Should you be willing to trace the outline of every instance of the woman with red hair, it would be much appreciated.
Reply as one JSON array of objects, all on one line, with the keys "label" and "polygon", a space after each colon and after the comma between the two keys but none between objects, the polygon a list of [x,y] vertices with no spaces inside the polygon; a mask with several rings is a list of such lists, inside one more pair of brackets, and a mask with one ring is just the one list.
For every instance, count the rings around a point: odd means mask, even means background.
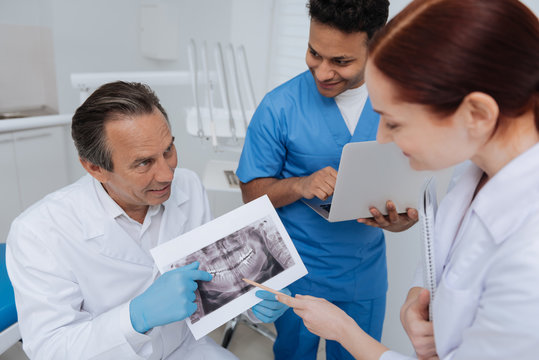
[{"label": "woman with red hair", "polygon": [[[378,142],[395,142],[408,158],[413,169],[443,169],[471,159],[469,166],[440,204],[434,224],[434,240],[437,284],[433,303],[429,304],[429,293],[420,287],[412,288],[401,311],[401,318],[419,359],[536,359],[539,353],[539,35],[538,18],[518,0],[418,0],[413,2],[376,34],[369,46],[366,80],[373,107],[381,116],[377,137]],[[279,300],[294,308],[309,330],[324,338],[338,341],[357,359],[399,359],[408,358],[390,350],[370,337],[347,315],[323,299],[298,295],[294,298]],[[432,322],[427,316],[432,306]]]}]

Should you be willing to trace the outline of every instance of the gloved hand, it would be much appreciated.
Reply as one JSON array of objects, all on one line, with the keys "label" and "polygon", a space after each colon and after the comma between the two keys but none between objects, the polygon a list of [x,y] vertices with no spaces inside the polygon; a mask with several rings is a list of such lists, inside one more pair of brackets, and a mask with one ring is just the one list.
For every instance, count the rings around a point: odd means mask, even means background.
[{"label": "gloved hand", "polygon": [[[265,290],[259,290],[254,294],[259,298],[264,299],[264,300],[251,308],[256,317],[263,322],[268,323],[274,322],[276,320],[290,307],[276,300],[276,296],[272,293]],[[291,292],[286,288],[281,290],[284,294],[291,295]]]},{"label": "gloved hand", "polygon": [[197,306],[194,302],[196,297],[194,292],[198,286],[195,280],[211,281],[212,275],[205,271],[198,270],[199,265],[198,261],[187,265],[167,272],[155,280],[155,282],[143,293],[131,300],[129,309],[131,322],[135,330],[140,333],[144,333],[154,327],[185,319],[196,311]]}]

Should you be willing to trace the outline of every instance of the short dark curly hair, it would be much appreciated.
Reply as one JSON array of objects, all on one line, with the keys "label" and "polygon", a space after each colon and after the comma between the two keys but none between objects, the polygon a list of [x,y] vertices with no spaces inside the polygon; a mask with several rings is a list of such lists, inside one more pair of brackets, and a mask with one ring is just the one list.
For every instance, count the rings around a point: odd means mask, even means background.
[{"label": "short dark curly hair", "polygon": [[311,20],[314,20],[320,23],[328,25],[345,33],[366,32],[369,39],[373,36],[376,31],[384,26],[388,18],[389,4],[389,0],[309,0],[307,6]]}]

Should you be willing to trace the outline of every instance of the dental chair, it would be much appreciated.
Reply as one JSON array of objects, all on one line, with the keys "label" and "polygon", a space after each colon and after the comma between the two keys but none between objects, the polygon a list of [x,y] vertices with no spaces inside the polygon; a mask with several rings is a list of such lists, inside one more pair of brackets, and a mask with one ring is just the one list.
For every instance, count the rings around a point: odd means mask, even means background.
[{"label": "dental chair", "polygon": [[17,316],[13,289],[7,273],[5,256],[6,250],[6,243],[0,243],[0,355],[19,341],[21,338],[17,321]]}]

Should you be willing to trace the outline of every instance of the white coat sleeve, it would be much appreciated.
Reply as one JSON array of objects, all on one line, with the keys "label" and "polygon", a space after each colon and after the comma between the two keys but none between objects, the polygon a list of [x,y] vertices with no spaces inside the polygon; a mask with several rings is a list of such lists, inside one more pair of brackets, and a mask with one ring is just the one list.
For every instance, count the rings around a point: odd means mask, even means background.
[{"label": "white coat sleeve", "polygon": [[75,278],[48,247],[44,235],[33,232],[31,228],[15,220],[9,233],[6,257],[8,272],[14,288],[20,329],[23,340],[23,348],[30,358],[37,360],[46,359],[145,359],[137,353],[131,344],[140,349],[151,340],[149,336],[136,333],[129,322],[128,304],[122,304],[95,317],[82,309],[83,296]]}]

